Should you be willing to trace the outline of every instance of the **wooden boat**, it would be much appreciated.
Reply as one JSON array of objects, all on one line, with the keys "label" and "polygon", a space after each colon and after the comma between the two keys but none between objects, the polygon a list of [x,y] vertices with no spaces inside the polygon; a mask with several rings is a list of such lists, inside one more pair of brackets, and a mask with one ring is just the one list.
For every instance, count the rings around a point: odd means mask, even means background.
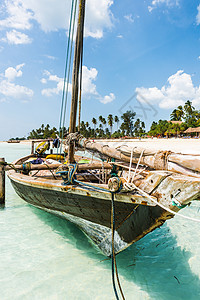
[{"label": "wooden boat", "polygon": [[7,143],[20,143],[20,140],[8,140]]},{"label": "wooden boat", "polygon": [[[115,149],[86,139],[76,132],[76,119],[80,81],[79,83],[82,55],[85,0],[80,0],[79,7],[79,19],[76,40],[72,84],[72,95],[69,134],[64,143],[68,146],[67,157],[68,164],[49,159],[47,155],[42,155],[43,163],[36,165],[30,162],[36,159],[36,155],[32,154],[28,157],[21,158],[14,162],[8,173],[11,182],[18,195],[27,202],[39,208],[63,217],[79,226],[101,250],[107,256],[111,256],[111,243],[115,253],[118,253],[147,234],[163,224],[166,220],[171,218],[181,209],[187,206],[191,201],[200,199],[200,156],[189,156],[163,151],[154,151],[138,148],[130,149],[125,146]],[[94,160],[75,156],[75,147],[93,154],[97,158]]]}]

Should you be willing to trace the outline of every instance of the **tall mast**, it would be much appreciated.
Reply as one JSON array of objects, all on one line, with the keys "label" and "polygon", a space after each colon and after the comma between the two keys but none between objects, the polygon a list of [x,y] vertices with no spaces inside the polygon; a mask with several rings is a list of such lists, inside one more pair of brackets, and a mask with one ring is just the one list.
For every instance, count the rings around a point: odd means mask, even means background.
[{"label": "tall mast", "polygon": [[[72,78],[72,90],[71,107],[70,116],[69,133],[75,133],[76,131],[76,120],[77,114],[78,98],[79,84],[79,80],[80,68],[82,68],[81,64],[81,60],[83,48],[83,35],[84,29],[85,7],[85,1],[87,0],[80,0],[79,3],[79,8],[78,19],[77,30],[75,46],[74,55],[73,69]],[[73,163],[74,161],[74,151],[75,151],[73,142],[69,146],[68,155],[68,159],[69,163]]]}]

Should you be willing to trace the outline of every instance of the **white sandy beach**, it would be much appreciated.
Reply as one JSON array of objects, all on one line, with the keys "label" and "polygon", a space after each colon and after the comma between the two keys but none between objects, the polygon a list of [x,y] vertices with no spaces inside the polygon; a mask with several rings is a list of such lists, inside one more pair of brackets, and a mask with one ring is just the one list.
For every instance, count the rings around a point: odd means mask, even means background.
[{"label": "white sandy beach", "polygon": [[[200,154],[200,139],[172,138],[168,139],[164,138],[155,138],[151,139],[117,139],[109,140],[111,139],[101,140],[96,140],[94,141],[99,142],[105,144],[116,147],[120,145],[125,144],[131,147],[140,146],[138,147],[143,147],[148,149],[163,150],[170,150],[174,152],[188,154]],[[21,143],[19,144],[29,144],[31,145],[32,140],[24,140],[19,142]],[[0,142],[1,143],[7,143],[5,142]]]},{"label": "white sandy beach", "polygon": [[154,138],[152,139],[140,139],[142,140],[136,139],[116,140],[101,140],[101,143],[105,144],[112,145],[116,147],[123,143],[131,147],[140,146],[138,147],[143,147],[148,149],[163,150],[170,150],[173,152],[181,153],[186,154],[200,154],[200,139],[190,139],[172,138],[168,139],[162,138],[156,139],[158,138]]}]

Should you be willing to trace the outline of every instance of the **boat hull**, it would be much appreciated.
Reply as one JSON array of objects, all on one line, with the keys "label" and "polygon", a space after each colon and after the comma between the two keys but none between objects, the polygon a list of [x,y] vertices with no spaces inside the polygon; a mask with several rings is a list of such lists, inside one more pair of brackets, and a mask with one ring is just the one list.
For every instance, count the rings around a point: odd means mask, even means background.
[{"label": "boat hull", "polygon": [[[60,216],[79,226],[92,240],[101,250],[105,255],[110,256],[111,252],[111,194],[107,194],[91,190],[80,189],[75,186],[64,186],[59,182],[44,186],[44,184],[33,179],[33,183],[28,182],[25,175],[21,175],[14,172],[9,177],[14,188],[18,195],[27,202],[39,208]],[[132,203],[128,201],[119,201],[116,195],[115,204],[115,240],[114,244],[116,253],[120,252],[156,228],[163,224],[165,220],[173,216],[157,206],[140,205]]]}]

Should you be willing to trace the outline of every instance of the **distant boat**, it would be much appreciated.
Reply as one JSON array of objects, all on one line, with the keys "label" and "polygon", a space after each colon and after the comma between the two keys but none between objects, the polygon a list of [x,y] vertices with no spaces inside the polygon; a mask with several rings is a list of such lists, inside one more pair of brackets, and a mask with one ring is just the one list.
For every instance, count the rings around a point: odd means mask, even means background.
[{"label": "distant boat", "polygon": [[20,140],[8,140],[7,143],[20,143]]},{"label": "distant boat", "polygon": [[[180,210],[185,207],[193,200],[200,200],[200,156],[184,155],[163,151],[153,151],[136,147],[130,148],[126,146],[117,149],[86,139],[76,132],[76,124],[77,110],[80,91],[80,82],[82,65],[84,13],[85,0],[79,0],[79,17],[75,49],[74,65],[73,70],[71,108],[69,134],[66,139],[68,150],[61,162],[52,161],[52,156],[48,158],[44,153],[45,142],[37,147],[37,154],[18,159],[13,163],[14,169],[9,171],[8,175],[15,190],[20,197],[34,206],[62,217],[74,223],[86,233],[101,250],[105,255],[110,256],[113,252],[118,253],[143,237],[147,234],[163,224],[166,220],[171,218]],[[96,157],[100,157],[101,161],[75,156],[75,147],[91,153]],[[15,140],[10,142],[20,142]]]}]

